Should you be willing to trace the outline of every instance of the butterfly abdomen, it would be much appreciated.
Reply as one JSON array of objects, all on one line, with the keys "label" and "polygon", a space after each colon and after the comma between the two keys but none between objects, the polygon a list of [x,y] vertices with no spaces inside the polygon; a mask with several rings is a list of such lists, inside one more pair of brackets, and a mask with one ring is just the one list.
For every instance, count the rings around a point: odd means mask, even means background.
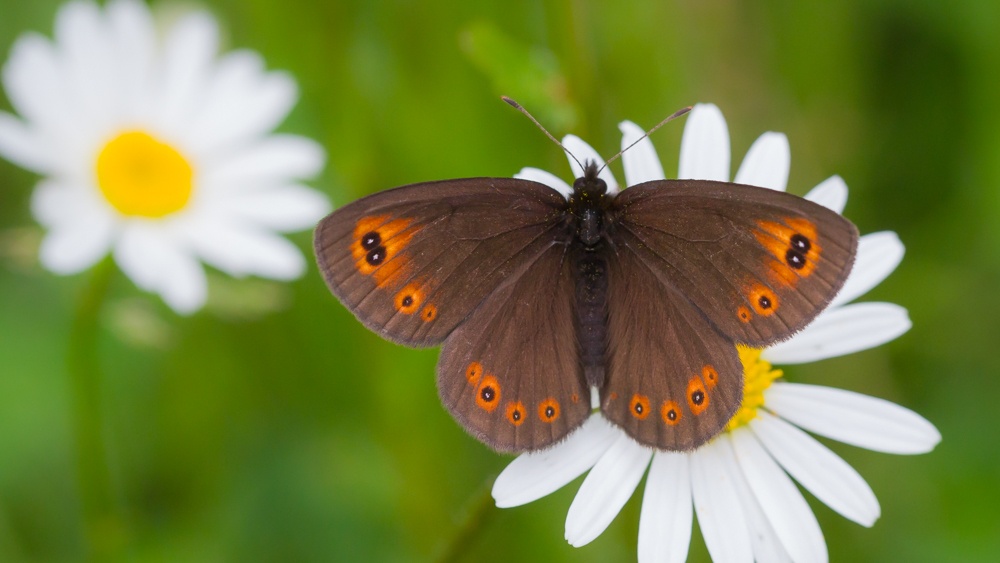
[{"label": "butterfly abdomen", "polygon": [[603,385],[605,362],[607,319],[607,309],[606,305],[608,288],[607,261],[597,252],[583,250],[575,261],[576,287],[576,314],[578,339],[581,349],[581,357],[588,385],[599,387]]}]

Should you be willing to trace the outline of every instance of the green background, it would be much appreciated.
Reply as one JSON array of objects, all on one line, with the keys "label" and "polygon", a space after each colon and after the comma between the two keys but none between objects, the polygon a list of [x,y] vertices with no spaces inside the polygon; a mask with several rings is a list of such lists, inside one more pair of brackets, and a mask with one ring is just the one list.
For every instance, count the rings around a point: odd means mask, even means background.
[{"label": "green background", "polygon": [[[498,100],[501,93],[519,99],[558,135],[575,132],[607,156],[618,150],[618,122],[627,118],[647,127],[686,104],[714,102],[730,123],[735,169],[753,140],[767,129],[787,133],[793,153],[788,190],[799,195],[832,174],[841,174],[852,189],[845,213],[865,232],[895,229],[908,248],[900,269],[864,299],[893,301],[908,308],[914,327],[907,335],[875,350],[785,370],[790,379],[847,388],[896,401],[924,415],[940,429],[944,440],[931,455],[900,457],[829,444],[867,478],[882,504],[882,517],[871,530],[847,521],[807,495],[821,523],[833,561],[1000,561],[1000,354],[1000,3],[863,0],[848,2],[625,1],[335,2],[304,0],[219,0],[205,3],[222,21],[226,48],[247,47],[261,52],[271,68],[288,69],[301,83],[301,101],[281,130],[312,136],[329,149],[329,166],[316,184],[339,206],[371,192],[410,182],[468,176],[509,176],[528,165],[570,176],[564,156],[527,121]],[[470,439],[440,406],[433,383],[437,350],[415,351],[389,344],[366,330],[331,296],[314,268],[292,285],[212,275],[210,305],[191,318],[180,318],[118,273],[102,316],[99,349],[104,378],[105,431],[116,492],[129,520],[130,561],[427,561],[443,554],[468,518],[484,518],[465,546],[464,561],[604,561],[634,559],[642,486],[603,536],[578,550],[563,541],[565,515],[580,480],[525,508],[481,510],[485,483],[510,461]],[[34,256],[41,233],[27,211],[35,176],[0,160],[0,561],[74,561],[82,558],[84,538],[76,483],[65,354],[74,304],[87,276],[57,277],[42,270]],[[1,0],[0,54],[26,29],[51,34],[56,0]],[[669,177],[675,174],[682,122],[662,128],[653,138]],[[709,561],[696,527],[689,561]],[[308,253],[310,234],[292,237]]]}]

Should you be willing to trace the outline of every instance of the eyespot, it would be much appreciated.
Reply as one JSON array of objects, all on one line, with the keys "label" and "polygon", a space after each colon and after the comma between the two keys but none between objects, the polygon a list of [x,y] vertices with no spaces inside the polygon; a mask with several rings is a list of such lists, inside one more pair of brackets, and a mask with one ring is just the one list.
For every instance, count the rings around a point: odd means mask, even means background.
[{"label": "eyespot", "polygon": [[467,368],[466,373],[466,378],[469,383],[476,384],[479,380],[483,373],[483,368],[481,364],[477,362],[471,362]]},{"label": "eyespot", "polygon": [[579,398],[578,394],[574,393],[571,397],[571,401],[575,404],[576,403],[578,403]]},{"label": "eyespot", "polygon": [[384,261],[388,250],[383,246],[377,246],[368,252],[365,257],[366,262],[371,266],[380,266]]},{"label": "eyespot", "polygon": [[501,390],[499,385],[494,377],[490,375],[486,375],[482,379],[477,390],[476,399],[476,404],[480,407],[489,412],[493,412],[499,403],[501,394]]},{"label": "eyespot", "polygon": [[538,411],[540,419],[545,422],[550,423],[556,420],[559,416],[560,412],[559,403],[552,398],[547,398],[540,403]]},{"label": "eyespot", "polygon": [[759,315],[767,317],[773,314],[780,304],[777,296],[773,291],[762,285],[758,284],[749,292],[748,298],[753,308]]},{"label": "eyespot", "polygon": [[410,284],[398,292],[395,298],[395,306],[398,311],[405,314],[412,314],[418,310],[422,303],[424,298],[423,292],[418,284]]},{"label": "eyespot", "polygon": [[377,231],[370,231],[361,237],[361,247],[365,250],[372,250],[381,245],[382,237]]},{"label": "eyespot", "polygon": [[432,304],[427,304],[424,308],[421,314],[422,319],[426,322],[429,322],[435,319],[437,315],[437,308]]},{"label": "eyespot", "polygon": [[678,404],[674,401],[665,401],[661,408],[661,416],[665,423],[671,426],[678,424],[683,416]]},{"label": "eyespot", "polygon": [[694,415],[699,415],[707,409],[710,401],[705,386],[700,377],[695,376],[689,381],[686,394],[689,406]]},{"label": "eyespot", "polygon": [[630,411],[632,415],[640,420],[644,420],[648,416],[650,411],[648,398],[642,395],[635,394],[630,403]]},{"label": "eyespot", "polygon": [[800,270],[806,266],[807,262],[805,257],[801,253],[794,249],[789,249],[785,255],[785,261],[790,267],[796,270]]},{"label": "eyespot", "polygon": [[808,253],[812,245],[808,238],[800,234],[796,233],[795,235],[791,236],[790,240],[790,244],[792,248],[803,254]]},{"label": "eyespot", "polygon": [[746,323],[750,322],[751,318],[750,310],[744,306],[740,306],[738,310],[738,316],[742,323]]},{"label": "eyespot", "polygon": [[710,390],[716,386],[718,382],[718,374],[714,367],[710,365],[705,365],[702,370],[702,376],[705,384],[708,390]]},{"label": "eyespot", "polygon": [[514,426],[518,426],[524,422],[525,418],[525,410],[521,402],[513,402],[507,404],[506,413],[507,418]]},{"label": "eyespot", "polygon": [[396,256],[406,248],[412,238],[422,227],[411,227],[413,219],[406,218],[392,219],[391,215],[384,215],[364,217],[357,221],[353,232],[354,238],[351,248],[356,268],[364,275],[373,274],[377,285],[381,287],[389,280],[403,273],[406,266],[406,260],[395,260]]}]

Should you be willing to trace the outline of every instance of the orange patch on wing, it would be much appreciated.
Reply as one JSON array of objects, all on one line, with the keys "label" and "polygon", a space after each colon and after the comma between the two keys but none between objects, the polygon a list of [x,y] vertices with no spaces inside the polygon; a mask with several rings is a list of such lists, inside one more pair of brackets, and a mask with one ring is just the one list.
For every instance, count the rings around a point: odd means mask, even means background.
[{"label": "orange patch on wing", "polygon": [[678,404],[674,401],[665,401],[661,408],[661,416],[665,423],[672,426],[678,424],[683,416]]},{"label": "orange patch on wing", "polygon": [[786,217],[782,219],[793,229],[807,238],[814,244],[817,238],[817,233],[815,225],[809,220],[801,218],[792,218]]},{"label": "orange patch on wing", "polygon": [[700,415],[709,406],[709,396],[704,384],[699,376],[695,376],[689,381],[686,394],[688,403],[691,410],[694,415]]},{"label": "orange patch on wing", "polygon": [[613,400],[618,398],[618,396],[616,392],[612,392],[609,397],[609,399]]},{"label": "orange patch on wing", "polygon": [[421,314],[421,318],[426,322],[433,321],[437,316],[437,307],[432,304],[427,304]]},{"label": "orange patch on wing", "polygon": [[500,387],[496,379],[490,375],[485,375],[477,388],[476,397],[476,404],[481,408],[489,412],[493,412],[499,404],[501,393]]},{"label": "orange patch on wing", "polygon": [[559,417],[560,411],[559,403],[554,398],[547,398],[540,403],[538,411],[540,419],[545,422],[551,423]]},{"label": "orange patch on wing", "polygon": [[642,395],[635,394],[630,403],[630,411],[632,415],[641,420],[645,419],[648,415],[650,410],[648,398]]},{"label": "orange patch on wing", "polygon": [[705,365],[702,370],[702,377],[708,390],[712,389],[717,385],[718,381],[718,372],[714,367],[710,365]]},{"label": "orange patch on wing", "polygon": [[738,310],[738,317],[742,322],[747,323],[752,319],[749,309],[745,306],[740,306]]},{"label": "orange patch on wing", "polygon": [[351,246],[352,255],[355,260],[355,266],[364,275],[373,275],[379,288],[396,276],[405,265],[404,260],[393,260],[408,244],[421,227],[410,228],[413,219],[404,218],[392,220],[389,214],[359,218],[354,230],[354,241]]},{"label": "orange patch on wing", "polygon": [[579,398],[578,394],[574,393],[571,397],[571,401],[574,403],[577,403],[579,399]]},{"label": "orange patch on wing", "polygon": [[779,300],[776,294],[768,288],[760,284],[756,284],[748,291],[747,298],[751,305],[758,314],[766,317],[772,315],[779,306]]},{"label": "orange patch on wing", "polygon": [[395,306],[398,311],[405,314],[412,314],[419,309],[424,299],[424,293],[419,284],[411,283],[398,292],[395,298]]},{"label": "orange patch on wing", "polygon": [[518,426],[524,422],[526,413],[522,403],[520,401],[516,402],[508,403],[506,409],[506,417],[514,426]]},{"label": "orange patch on wing", "polygon": [[[763,232],[754,230],[754,234],[758,241],[778,262],[770,264],[772,279],[778,283],[793,285],[802,277],[807,277],[814,271],[820,255],[821,250],[816,241],[816,229],[814,224],[808,220],[785,217],[783,221],[788,225],[783,225],[775,222],[761,221],[757,223]],[[791,239],[796,235],[805,237],[809,244],[809,251],[803,252],[794,246]],[[793,268],[789,261],[789,251],[797,252],[805,260],[801,267]]]},{"label": "orange patch on wing", "polygon": [[477,362],[471,362],[468,367],[465,374],[468,382],[472,384],[476,384],[479,380],[483,373],[483,368],[481,364]]}]

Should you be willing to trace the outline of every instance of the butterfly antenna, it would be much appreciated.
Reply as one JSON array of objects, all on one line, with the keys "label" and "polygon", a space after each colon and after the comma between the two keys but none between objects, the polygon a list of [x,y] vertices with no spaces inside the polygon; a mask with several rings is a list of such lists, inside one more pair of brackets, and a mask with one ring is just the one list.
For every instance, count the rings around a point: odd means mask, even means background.
[{"label": "butterfly antenna", "polygon": [[542,126],[529,112],[514,100],[505,96],[501,96],[502,100],[525,115],[540,129],[544,132],[546,136],[561,148],[580,166],[581,170],[585,168],[581,162],[561,143]]},{"label": "butterfly antenna", "polygon": [[605,162],[605,163],[598,172],[602,171],[612,162],[621,156],[625,152],[650,135],[664,125],[669,122],[688,113],[694,106],[690,106],[679,110],[662,121],[657,125],[648,131],[641,137],[623,149],[618,153]]}]

